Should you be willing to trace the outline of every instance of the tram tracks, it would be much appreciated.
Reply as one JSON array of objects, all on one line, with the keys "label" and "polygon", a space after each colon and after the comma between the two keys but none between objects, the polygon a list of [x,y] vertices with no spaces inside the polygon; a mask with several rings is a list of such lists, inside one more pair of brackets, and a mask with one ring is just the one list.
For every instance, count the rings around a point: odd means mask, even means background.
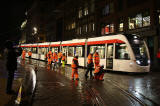
[{"label": "tram tracks", "polygon": [[[118,82],[108,79],[106,79],[108,83],[109,82],[110,83],[121,91],[127,96],[137,101],[140,105],[145,106],[155,106],[159,105],[150,99],[146,97],[140,93],[136,91],[132,90],[133,91],[129,91],[125,89],[120,86],[119,86]],[[138,96],[138,98],[135,94],[134,96],[135,92]],[[143,97],[143,101],[142,99]]]}]

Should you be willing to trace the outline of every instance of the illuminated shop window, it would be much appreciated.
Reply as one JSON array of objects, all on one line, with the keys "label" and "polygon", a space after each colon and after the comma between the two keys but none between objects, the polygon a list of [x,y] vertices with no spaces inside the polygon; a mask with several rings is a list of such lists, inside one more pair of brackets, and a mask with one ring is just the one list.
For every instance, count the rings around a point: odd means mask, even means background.
[{"label": "illuminated shop window", "polygon": [[78,17],[81,18],[82,16],[82,10],[79,10]]}]

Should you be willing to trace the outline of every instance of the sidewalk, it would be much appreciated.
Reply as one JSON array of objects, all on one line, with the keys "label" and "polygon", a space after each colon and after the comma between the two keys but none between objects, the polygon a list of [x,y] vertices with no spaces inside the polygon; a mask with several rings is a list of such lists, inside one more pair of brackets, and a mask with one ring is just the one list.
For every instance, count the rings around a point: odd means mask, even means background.
[{"label": "sidewalk", "polygon": [[17,94],[14,94],[10,95],[6,94],[6,90],[7,78],[7,72],[5,66],[5,61],[1,59],[0,60],[0,106],[14,106],[15,102],[16,97],[17,99],[17,95],[20,85],[20,77],[24,76],[21,74],[23,73],[19,73],[20,64],[17,69],[18,71],[15,72],[16,75],[15,76],[12,87],[13,89],[16,93]]}]

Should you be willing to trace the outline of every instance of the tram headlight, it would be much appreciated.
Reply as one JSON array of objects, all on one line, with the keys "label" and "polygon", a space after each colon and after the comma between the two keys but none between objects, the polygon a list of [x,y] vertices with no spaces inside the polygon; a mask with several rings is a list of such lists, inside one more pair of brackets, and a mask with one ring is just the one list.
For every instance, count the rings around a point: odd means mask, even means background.
[{"label": "tram headlight", "polygon": [[136,60],[136,62],[139,66],[141,64],[140,60]]},{"label": "tram headlight", "polygon": [[148,64],[152,63],[150,62],[152,61],[148,60]]}]

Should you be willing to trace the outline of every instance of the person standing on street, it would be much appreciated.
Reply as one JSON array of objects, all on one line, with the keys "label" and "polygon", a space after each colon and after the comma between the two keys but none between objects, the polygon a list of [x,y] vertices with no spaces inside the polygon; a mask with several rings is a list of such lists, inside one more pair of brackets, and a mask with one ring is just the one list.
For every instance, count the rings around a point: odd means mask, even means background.
[{"label": "person standing on street", "polygon": [[61,50],[58,54],[58,61],[59,67],[61,65],[62,55],[63,57]]},{"label": "person standing on street", "polygon": [[58,57],[57,52],[54,52],[52,58],[52,60],[54,64],[54,68],[57,68]]},{"label": "person standing on street", "polygon": [[93,77],[92,72],[94,64],[93,63],[93,54],[90,53],[88,56],[87,69],[86,74],[85,72],[85,77],[88,78],[88,74],[90,71],[90,79]]},{"label": "person standing on street", "polygon": [[63,53],[62,60],[62,67],[64,68],[65,67],[66,59],[65,53]]},{"label": "person standing on street", "polygon": [[98,55],[98,50],[96,50],[96,52],[94,54],[94,62],[95,68],[99,65],[100,61],[99,54]]},{"label": "person standing on street", "polygon": [[26,53],[25,48],[22,53],[22,59],[25,60],[25,57]]},{"label": "person standing on street", "polygon": [[29,59],[31,59],[32,53],[30,50],[28,53]]},{"label": "person standing on street", "polygon": [[79,64],[78,61],[78,56],[75,56],[72,61],[71,68],[72,66],[72,77],[71,75],[72,79],[73,81],[74,79],[74,75],[77,81],[78,79],[79,81],[78,74],[78,68]]},{"label": "person standing on street", "polygon": [[22,53],[22,49],[19,49],[17,52],[15,48],[13,48],[13,43],[11,41],[7,41],[5,47],[6,45],[7,53],[7,57],[6,66],[8,74],[8,78],[7,83],[6,92],[7,94],[11,94],[15,92],[12,90],[12,85],[14,78],[14,73],[16,69],[17,71],[17,57],[21,55]]}]

